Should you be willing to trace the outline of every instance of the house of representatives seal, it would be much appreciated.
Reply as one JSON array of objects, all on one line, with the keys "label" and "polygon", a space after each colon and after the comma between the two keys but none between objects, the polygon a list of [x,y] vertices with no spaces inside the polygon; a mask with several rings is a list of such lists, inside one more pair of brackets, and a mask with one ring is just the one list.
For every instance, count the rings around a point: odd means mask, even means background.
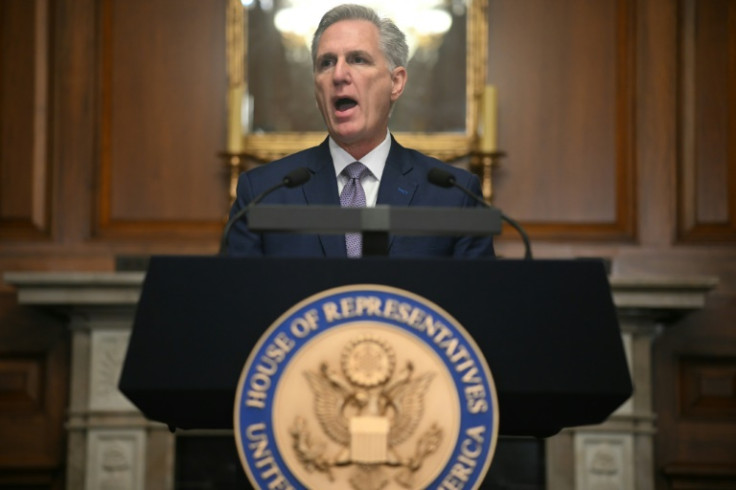
[{"label": "house of representatives seal", "polygon": [[372,490],[385,489],[454,489],[477,488],[482,482],[495,450],[499,421],[496,389],[485,358],[462,326],[442,308],[410,292],[380,285],[352,285],[324,291],[295,305],[268,328],[248,357],[238,384],[234,410],[235,437],[241,462],[253,486],[265,489],[303,488]]}]

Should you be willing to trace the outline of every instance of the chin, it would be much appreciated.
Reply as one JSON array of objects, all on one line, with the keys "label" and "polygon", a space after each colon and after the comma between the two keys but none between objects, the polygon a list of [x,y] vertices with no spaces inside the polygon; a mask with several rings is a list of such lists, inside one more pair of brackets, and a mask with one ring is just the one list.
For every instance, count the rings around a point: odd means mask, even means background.
[{"label": "chin", "polygon": [[354,131],[345,131],[347,130],[340,131],[336,130],[331,133],[333,137],[338,143],[345,144],[353,144],[360,141],[365,138],[360,132]]}]

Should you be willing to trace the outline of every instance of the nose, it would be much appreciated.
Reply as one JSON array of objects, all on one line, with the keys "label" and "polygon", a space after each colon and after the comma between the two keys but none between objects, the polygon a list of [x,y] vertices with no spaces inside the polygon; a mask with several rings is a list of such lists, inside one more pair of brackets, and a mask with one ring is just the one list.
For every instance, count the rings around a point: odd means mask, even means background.
[{"label": "nose", "polygon": [[351,77],[349,64],[347,63],[345,59],[338,59],[335,65],[333,72],[333,84],[338,85],[348,83],[350,82]]}]

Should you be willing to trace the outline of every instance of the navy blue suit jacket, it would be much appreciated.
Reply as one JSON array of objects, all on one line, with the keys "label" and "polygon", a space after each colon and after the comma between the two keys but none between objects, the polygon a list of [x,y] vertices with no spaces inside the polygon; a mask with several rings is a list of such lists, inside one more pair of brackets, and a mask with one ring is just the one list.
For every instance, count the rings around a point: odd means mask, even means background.
[{"label": "navy blue suit jacket", "polygon": [[[337,181],[327,139],[320,145],[256,168],[240,175],[237,188],[237,196],[231,211],[231,217],[263,191],[279,183],[286,174],[299,167],[306,167],[313,175],[302,187],[277,189],[260,202],[266,204],[312,205],[329,205],[340,206]],[[429,182],[427,175],[431,168],[440,167],[452,173],[460,184],[481,195],[480,184],[476,176],[464,170],[453,167],[415,151],[402,147],[393,139],[378,191],[377,204],[396,206],[432,206],[473,207],[479,204],[458,189],[439,187]],[[346,257],[344,235],[325,234],[321,235],[278,233],[254,233],[247,228],[247,219],[243,218],[234,225],[230,234],[228,252],[232,256],[327,257]],[[492,237],[390,236],[389,257],[473,257],[494,256]]]}]

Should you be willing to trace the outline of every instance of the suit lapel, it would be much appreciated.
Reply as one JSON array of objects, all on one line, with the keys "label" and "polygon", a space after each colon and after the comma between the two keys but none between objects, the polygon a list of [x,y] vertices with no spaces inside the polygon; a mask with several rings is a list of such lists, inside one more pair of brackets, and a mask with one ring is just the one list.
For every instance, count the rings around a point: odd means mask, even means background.
[{"label": "suit lapel", "polygon": [[[307,166],[313,173],[312,179],[303,186],[304,197],[308,205],[331,205],[340,206],[339,196],[337,190],[337,181],[327,138],[313,152]],[[346,257],[344,235],[328,234],[320,234],[319,239],[322,245],[326,257]]]},{"label": "suit lapel", "polygon": [[391,147],[382,176],[377,198],[377,204],[381,204],[395,206],[407,206],[410,204],[418,185],[414,178],[412,173],[413,165],[407,154],[407,150],[397,143],[392,137],[392,142]]},{"label": "suit lapel", "polygon": [[[409,206],[417,189],[418,185],[412,172],[413,165],[406,149],[397,143],[392,135],[391,147],[382,176],[377,198],[377,204],[396,206]],[[389,244],[389,252],[394,240],[394,235],[390,235]]]}]

